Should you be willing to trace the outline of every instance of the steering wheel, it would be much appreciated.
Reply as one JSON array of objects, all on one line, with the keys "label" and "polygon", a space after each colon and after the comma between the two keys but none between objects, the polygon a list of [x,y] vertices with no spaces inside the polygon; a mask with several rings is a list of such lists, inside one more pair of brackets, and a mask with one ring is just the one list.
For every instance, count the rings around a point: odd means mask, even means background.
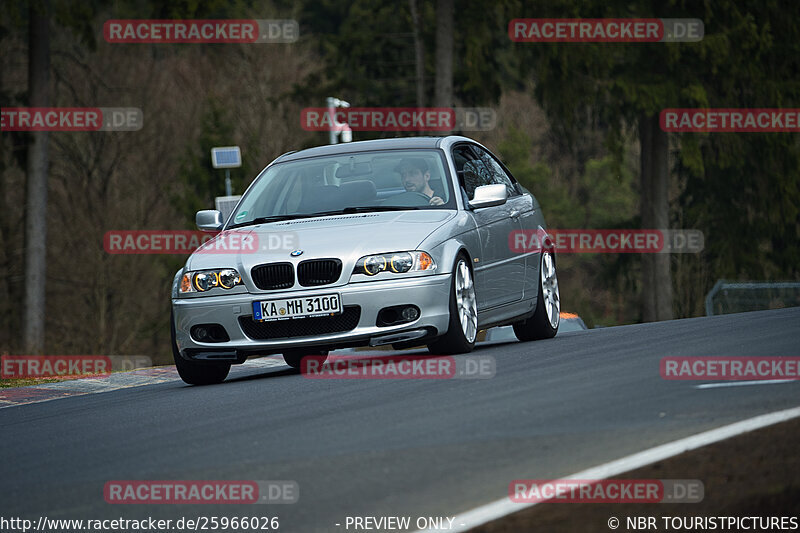
[{"label": "steering wheel", "polygon": [[414,191],[406,191],[404,192],[385,199],[385,205],[394,205],[414,207],[414,206],[429,205],[430,203],[430,198],[426,195],[420,192]]}]

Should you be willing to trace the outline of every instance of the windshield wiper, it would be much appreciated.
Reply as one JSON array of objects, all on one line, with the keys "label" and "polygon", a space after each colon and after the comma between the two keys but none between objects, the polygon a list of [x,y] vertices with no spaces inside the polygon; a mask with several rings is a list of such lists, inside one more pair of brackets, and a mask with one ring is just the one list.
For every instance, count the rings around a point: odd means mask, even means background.
[{"label": "windshield wiper", "polygon": [[389,211],[412,210],[418,210],[422,208],[418,206],[360,206],[358,207],[347,207],[341,210],[340,209],[340,214],[355,213],[369,212],[376,211]]},{"label": "windshield wiper", "polygon": [[229,226],[230,229],[235,228],[266,223],[306,218],[310,218],[318,216],[323,216],[323,214],[314,213],[312,214],[302,214],[280,215],[257,217],[253,220],[240,223]]},{"label": "windshield wiper", "polygon": [[376,211],[418,210],[421,207],[413,206],[351,206],[342,209],[313,213],[306,213],[257,217],[253,220],[231,225],[229,229],[265,223],[276,222],[298,219],[357,213]]}]

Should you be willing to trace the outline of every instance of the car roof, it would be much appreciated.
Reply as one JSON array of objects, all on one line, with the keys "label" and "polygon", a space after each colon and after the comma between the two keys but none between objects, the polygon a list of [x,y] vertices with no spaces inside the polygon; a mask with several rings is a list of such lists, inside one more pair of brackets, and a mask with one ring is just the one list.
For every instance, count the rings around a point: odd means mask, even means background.
[{"label": "car roof", "polygon": [[274,160],[273,163],[283,162],[307,158],[377,150],[400,149],[429,149],[442,148],[461,141],[476,142],[471,139],[455,135],[449,136],[435,136],[411,137],[370,140],[319,146],[298,151],[286,153]]}]

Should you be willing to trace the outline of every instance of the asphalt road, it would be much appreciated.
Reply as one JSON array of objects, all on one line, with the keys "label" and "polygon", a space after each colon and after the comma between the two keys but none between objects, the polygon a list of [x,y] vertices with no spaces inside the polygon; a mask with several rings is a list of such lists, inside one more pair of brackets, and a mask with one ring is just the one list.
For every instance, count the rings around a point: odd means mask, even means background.
[{"label": "asphalt road", "polygon": [[[217,386],[191,387],[172,382],[0,409],[0,516],[71,518],[238,516],[279,516],[281,532],[345,531],[346,516],[446,517],[503,497],[511,479],[555,479],[678,438],[757,415],[800,405],[800,382],[705,389],[696,389],[697,382],[662,380],[658,363],[663,356],[800,356],[800,308],[626,326],[564,334],[547,341],[485,345],[473,354],[496,357],[496,376],[485,380],[311,380],[282,368],[243,374]],[[289,505],[112,505],[105,502],[102,489],[108,480],[293,480],[300,484],[300,502]]]}]

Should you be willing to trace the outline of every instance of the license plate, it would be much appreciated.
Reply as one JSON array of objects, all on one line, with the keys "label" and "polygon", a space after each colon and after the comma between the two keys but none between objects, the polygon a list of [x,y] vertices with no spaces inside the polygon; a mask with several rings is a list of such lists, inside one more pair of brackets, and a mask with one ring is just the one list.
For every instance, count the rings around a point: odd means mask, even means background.
[{"label": "license plate", "polygon": [[308,297],[275,299],[253,302],[253,316],[255,321],[268,321],[333,315],[342,313],[340,295],[335,293]]}]

